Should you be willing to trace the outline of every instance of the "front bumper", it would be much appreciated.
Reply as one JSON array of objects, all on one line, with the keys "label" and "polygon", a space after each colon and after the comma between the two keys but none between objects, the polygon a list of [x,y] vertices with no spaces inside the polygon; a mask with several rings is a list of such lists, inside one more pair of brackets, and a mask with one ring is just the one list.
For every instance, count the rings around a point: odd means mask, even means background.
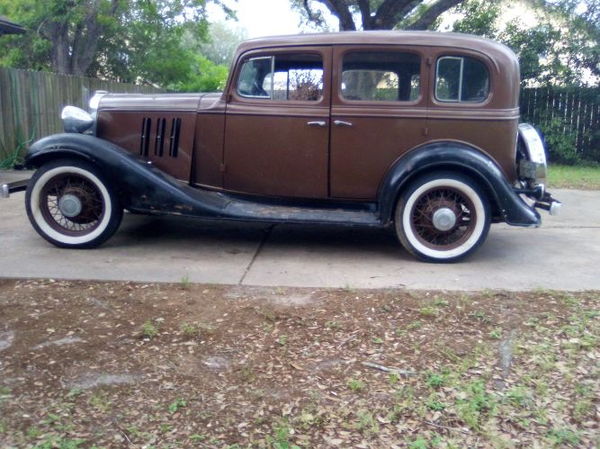
[{"label": "front bumper", "polygon": [[28,182],[28,179],[6,183],[0,184],[0,198],[9,198],[10,194],[26,190]]}]

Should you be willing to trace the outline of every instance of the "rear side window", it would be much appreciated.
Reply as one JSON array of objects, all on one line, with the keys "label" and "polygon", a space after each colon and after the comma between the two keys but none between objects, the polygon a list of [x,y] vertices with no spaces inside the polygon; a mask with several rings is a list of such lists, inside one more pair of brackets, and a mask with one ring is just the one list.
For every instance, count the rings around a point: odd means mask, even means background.
[{"label": "rear side window", "polygon": [[285,54],[281,55],[254,58],[246,60],[241,67],[237,88],[238,94],[244,97],[268,99],[279,101],[318,101],[323,95],[323,64],[321,56],[317,54]]},{"label": "rear side window", "polygon": [[438,59],[436,70],[435,93],[436,100],[447,102],[483,102],[489,96],[489,73],[485,65],[481,62],[473,58],[460,56],[445,56]]},{"label": "rear side window", "polygon": [[344,55],[341,82],[341,93],[343,98],[348,100],[369,101],[413,101],[419,98],[420,90],[420,56],[410,53],[386,51],[387,52],[351,52]]}]

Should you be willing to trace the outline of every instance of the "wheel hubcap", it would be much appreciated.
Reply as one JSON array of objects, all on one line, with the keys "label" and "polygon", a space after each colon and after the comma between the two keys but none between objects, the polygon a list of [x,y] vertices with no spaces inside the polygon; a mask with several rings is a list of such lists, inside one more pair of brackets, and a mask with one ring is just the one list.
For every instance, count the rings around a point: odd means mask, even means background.
[{"label": "wheel hubcap", "polygon": [[470,198],[459,189],[446,186],[436,186],[421,193],[413,204],[411,212],[411,226],[418,241],[429,248],[438,251],[448,251],[459,247],[469,239],[473,232],[477,223],[477,217],[474,205]]},{"label": "wheel hubcap", "polygon": [[432,222],[435,228],[440,231],[448,231],[454,227],[456,223],[457,218],[454,212],[450,208],[445,207],[438,209],[433,213]]},{"label": "wheel hubcap", "polygon": [[65,216],[70,218],[75,217],[81,213],[82,209],[82,204],[79,198],[72,194],[65,194],[59,199],[58,206],[61,213]]},{"label": "wheel hubcap", "polygon": [[61,173],[47,180],[40,193],[39,206],[45,222],[54,230],[64,235],[71,236],[80,236],[89,234],[97,228],[102,221],[105,211],[105,206],[102,194],[97,185],[86,177],[77,173]]}]

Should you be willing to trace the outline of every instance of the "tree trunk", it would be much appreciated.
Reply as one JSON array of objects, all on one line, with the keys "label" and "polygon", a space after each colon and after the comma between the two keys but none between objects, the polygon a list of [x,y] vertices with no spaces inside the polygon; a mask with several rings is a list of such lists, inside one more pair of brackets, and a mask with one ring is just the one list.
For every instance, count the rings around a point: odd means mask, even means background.
[{"label": "tree trunk", "polygon": [[62,74],[71,74],[68,34],[68,24],[64,23],[56,23],[51,25],[51,31],[47,34],[52,43],[52,53],[51,57],[52,68],[54,72]]},{"label": "tree trunk", "polygon": [[[87,0],[84,5],[86,13],[85,17],[78,23],[69,23],[66,18],[64,22],[56,22],[46,25],[43,35],[52,42],[52,68],[56,73],[84,76],[95,59],[98,43],[104,29],[98,19],[101,0]],[[112,0],[109,15],[114,16],[117,12],[120,0]]]}]

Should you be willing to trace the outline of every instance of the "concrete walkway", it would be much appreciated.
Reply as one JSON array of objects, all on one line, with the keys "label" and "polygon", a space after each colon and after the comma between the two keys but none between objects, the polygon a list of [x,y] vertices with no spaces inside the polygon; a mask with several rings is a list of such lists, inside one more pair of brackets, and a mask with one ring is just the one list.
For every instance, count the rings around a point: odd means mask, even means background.
[{"label": "concrete walkway", "polygon": [[423,289],[473,290],[486,288],[519,290],[540,288],[573,290],[600,289],[600,191],[553,190],[556,197],[564,202],[563,215],[555,218],[543,213],[543,226],[539,229],[525,229],[493,224],[486,244],[466,262],[447,265],[422,263],[415,260],[402,249],[392,234],[382,231],[317,226],[313,227],[286,225],[270,226],[250,223],[214,222],[173,217],[157,218],[127,214],[118,233],[103,246],[94,250],[67,250],[55,248],[37,235],[28,222],[24,208],[24,192],[0,201],[0,277],[34,277],[76,279],[152,281],[177,282],[184,278],[194,282],[273,286],[346,287],[401,287]]}]

